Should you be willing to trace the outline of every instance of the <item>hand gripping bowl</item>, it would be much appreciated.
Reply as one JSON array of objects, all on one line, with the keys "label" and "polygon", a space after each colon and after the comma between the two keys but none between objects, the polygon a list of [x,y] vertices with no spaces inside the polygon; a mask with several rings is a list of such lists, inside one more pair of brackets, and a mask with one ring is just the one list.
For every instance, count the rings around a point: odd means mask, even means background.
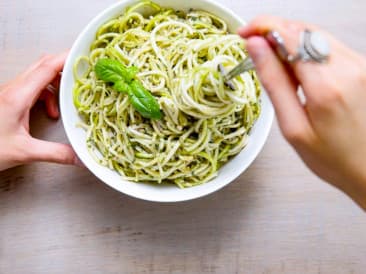
[{"label": "hand gripping bowl", "polygon": [[[107,21],[123,13],[126,8],[136,3],[136,0],[123,0],[104,10],[90,22],[78,37],[73,45],[64,67],[61,84],[60,95],[60,106],[62,119],[67,136],[72,146],[81,160],[90,171],[102,181],[111,187],[121,192],[131,196],[145,200],[160,202],[175,202],[193,199],[215,192],[231,182],[247,169],[259,153],[263,146],[268,136],[273,119],[274,114],[272,106],[266,94],[262,91],[261,98],[261,113],[250,133],[250,137],[247,146],[220,169],[217,177],[210,181],[204,184],[188,188],[180,189],[176,185],[137,183],[125,180],[116,172],[98,164],[88,152],[86,142],[86,131],[75,126],[81,120],[73,103],[73,89],[74,83],[73,66],[77,58],[83,55],[87,55],[98,28]],[[178,10],[187,10],[191,8],[207,11],[223,19],[228,25],[230,32],[235,33],[238,28],[246,23],[241,18],[228,9],[213,1],[209,0],[188,0],[184,1],[166,0],[155,0],[154,2],[164,7],[168,7]]]}]

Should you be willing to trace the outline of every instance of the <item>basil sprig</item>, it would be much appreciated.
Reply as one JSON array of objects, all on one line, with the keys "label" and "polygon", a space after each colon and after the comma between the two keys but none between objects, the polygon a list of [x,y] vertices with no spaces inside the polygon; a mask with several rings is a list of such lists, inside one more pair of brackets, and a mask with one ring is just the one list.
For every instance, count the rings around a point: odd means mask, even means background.
[{"label": "basil sprig", "polygon": [[127,67],[122,64],[119,61],[107,58],[103,58],[98,60],[95,66],[94,70],[98,78],[106,82],[113,83],[113,87],[116,91],[121,92],[127,93],[129,97],[130,102],[135,109],[144,117],[154,119],[160,119],[162,115],[160,111],[160,108],[158,103],[154,96],[147,90],[143,86],[135,77],[138,70],[135,66]]}]

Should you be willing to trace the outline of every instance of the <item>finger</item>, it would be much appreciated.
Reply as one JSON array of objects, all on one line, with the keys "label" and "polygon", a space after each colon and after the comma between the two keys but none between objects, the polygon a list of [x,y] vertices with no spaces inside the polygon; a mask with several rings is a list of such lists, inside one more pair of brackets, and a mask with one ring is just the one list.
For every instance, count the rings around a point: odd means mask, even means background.
[{"label": "finger", "polygon": [[283,24],[283,20],[282,18],[265,15],[261,15],[263,16],[259,16],[254,19],[248,24],[243,26],[238,29],[238,33],[241,37],[246,38],[248,38],[252,36],[262,36],[272,30],[276,30],[280,27],[279,26]]},{"label": "finger", "polygon": [[70,145],[58,143],[50,142],[32,138],[31,142],[31,150],[27,153],[29,153],[29,161],[33,162],[34,161],[40,161],[57,163],[61,164],[72,165],[83,166],[76,154],[73,150]]},{"label": "finger", "polygon": [[[319,31],[317,27],[309,24],[305,24],[301,22],[293,21],[271,16],[262,16],[253,20],[249,25],[239,29],[238,33],[245,38],[255,35],[260,35],[265,36],[268,32],[273,30],[278,32],[284,40],[284,44],[288,52],[292,55],[296,55],[300,44],[301,34],[305,29],[309,29]],[[304,90],[305,96],[310,101],[317,100],[319,97],[318,89],[313,87],[319,83],[320,75],[328,74],[329,68],[333,65],[333,61],[331,58],[327,64],[320,64],[313,62],[303,62],[300,60],[288,65],[293,69],[295,76],[299,81]],[[327,37],[328,41],[333,44],[334,39],[329,34],[322,32],[323,35]]]},{"label": "finger", "polygon": [[[256,18],[251,22],[249,24],[242,27],[238,30],[238,34],[244,38],[247,38],[251,36],[262,36],[266,35],[269,31],[273,31],[273,30],[277,31],[285,29],[290,32],[294,33],[298,33],[298,32],[303,30],[307,25],[299,21],[289,20],[280,17],[264,15],[265,16],[260,16]],[[313,25],[312,28],[316,28]]]},{"label": "finger", "polygon": [[19,76],[16,85],[18,91],[17,95],[18,99],[29,106],[33,106],[37,100],[43,90],[52,82],[62,69],[67,55],[67,52],[54,56],[48,55],[42,58],[36,63],[29,68],[26,72]]},{"label": "finger", "polygon": [[54,88],[56,92],[58,92],[60,88],[61,77],[61,73],[59,73],[53,80],[51,84],[53,88]]},{"label": "finger", "polygon": [[43,101],[45,102],[46,110],[48,116],[53,119],[58,119],[59,117],[58,95],[59,91],[60,81],[60,75],[58,75],[52,82],[51,84],[47,86],[47,88],[42,91],[38,99],[38,100]]},{"label": "finger", "polygon": [[47,89],[44,89],[41,93],[38,99],[38,100],[43,101],[45,101],[47,94],[47,93],[51,92]]},{"label": "finger", "polygon": [[[267,38],[267,34],[271,31],[275,31],[280,34],[284,41],[284,45],[289,54],[294,55],[296,54],[300,43],[301,32],[310,27],[301,22],[284,19],[279,17],[269,16],[261,16],[256,18],[249,24],[243,27],[238,30],[239,35],[246,38],[253,36],[263,36]],[[272,45],[273,48],[276,49],[276,45]],[[316,29],[313,26],[312,29]]]},{"label": "finger", "polygon": [[312,133],[312,128],[303,106],[302,106],[296,93],[297,89],[297,84],[291,77],[287,71],[283,63],[280,62],[266,40],[261,37],[250,37],[247,42],[247,49],[255,65],[258,75],[274,106],[280,127],[285,137],[291,144],[296,145],[306,142],[306,140]]},{"label": "finger", "polygon": [[49,116],[49,117],[54,119],[58,119],[59,115],[59,110],[58,99],[60,86],[61,76],[59,73],[48,88],[49,91],[50,89],[50,93],[48,97],[48,100],[46,100],[46,105],[47,113]]},{"label": "finger", "polygon": [[58,102],[56,94],[54,92],[47,90],[45,98],[45,102],[46,110],[48,116],[53,119],[58,119],[59,117],[59,113]]},{"label": "finger", "polygon": [[19,77],[24,77],[28,75],[33,73],[40,65],[49,59],[53,57],[55,57],[61,55],[65,55],[67,57],[69,50],[67,50],[63,52],[56,55],[52,55],[48,54],[44,55],[38,60],[32,64],[22,73],[21,73]]}]

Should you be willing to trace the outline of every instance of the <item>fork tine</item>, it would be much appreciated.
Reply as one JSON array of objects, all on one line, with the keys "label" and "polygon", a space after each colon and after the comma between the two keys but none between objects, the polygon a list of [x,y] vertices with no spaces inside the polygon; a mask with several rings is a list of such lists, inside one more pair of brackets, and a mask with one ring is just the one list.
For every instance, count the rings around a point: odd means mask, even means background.
[{"label": "fork tine", "polygon": [[241,62],[224,76],[225,77],[225,81],[227,81],[240,74],[246,71],[250,70],[254,68],[254,65],[252,59],[248,57],[243,61]]}]

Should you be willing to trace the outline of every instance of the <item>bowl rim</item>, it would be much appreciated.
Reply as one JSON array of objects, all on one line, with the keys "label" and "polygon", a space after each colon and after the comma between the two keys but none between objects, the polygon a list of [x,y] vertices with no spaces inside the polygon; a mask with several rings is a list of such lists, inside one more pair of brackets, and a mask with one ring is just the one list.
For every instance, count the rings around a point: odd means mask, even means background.
[{"label": "bowl rim", "polygon": [[[67,110],[66,105],[64,108],[64,102],[63,98],[68,94],[65,81],[66,77],[62,77],[60,87],[60,112],[63,126],[67,137],[72,147],[80,159],[91,173],[99,179],[100,181],[119,192],[138,199],[154,202],[162,202],[166,203],[187,201],[199,198],[214,193],[232,182],[244,172],[253,162],[259,154],[268,138],[273,123],[274,115],[274,111],[271,103],[269,106],[266,121],[261,130],[262,136],[260,142],[255,149],[250,155],[250,160],[240,168],[240,172],[236,172],[235,174],[229,174],[226,178],[224,183],[216,185],[199,192],[194,192],[186,193],[178,198],[176,196],[174,199],[144,195],[139,195],[125,188],[121,189],[121,187],[116,184],[110,182],[101,176],[97,171],[90,167],[88,165],[89,160],[84,158],[73,140],[71,134],[71,130],[66,122],[65,115]],[[73,44],[64,66],[64,69],[68,69],[67,73],[72,73],[72,69],[77,45],[82,44],[85,36],[92,31],[96,32],[98,28],[94,28],[97,23],[99,27],[102,23],[101,20],[108,14],[110,14],[117,10],[122,11],[130,4],[138,2],[140,0],[122,0],[105,8],[89,21],[79,34]],[[240,22],[240,24],[245,25],[245,21],[243,20],[230,9],[213,0],[200,0],[196,2],[206,3],[215,7],[216,9],[221,10],[228,15],[234,18],[235,21]],[[199,185],[191,188],[196,188],[209,183],[208,181],[206,184]],[[136,182],[128,181],[130,183],[141,184]],[[127,181],[126,179],[121,178],[121,180]],[[100,167],[107,168],[105,167],[101,166],[97,163]],[[262,87],[262,91],[264,94],[264,90]],[[182,191],[182,189],[177,188],[177,189]]]}]

